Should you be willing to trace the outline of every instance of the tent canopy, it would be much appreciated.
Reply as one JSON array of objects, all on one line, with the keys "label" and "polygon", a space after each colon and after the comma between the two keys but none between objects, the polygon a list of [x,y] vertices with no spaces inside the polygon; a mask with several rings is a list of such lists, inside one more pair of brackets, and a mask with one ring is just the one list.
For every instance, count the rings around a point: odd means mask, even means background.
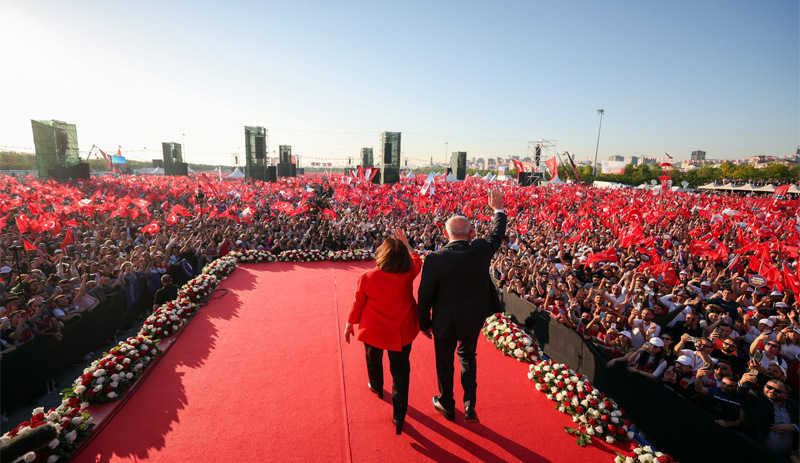
[{"label": "tent canopy", "polygon": [[245,175],[237,166],[236,169],[231,173],[224,177],[227,179],[240,179],[245,177]]}]

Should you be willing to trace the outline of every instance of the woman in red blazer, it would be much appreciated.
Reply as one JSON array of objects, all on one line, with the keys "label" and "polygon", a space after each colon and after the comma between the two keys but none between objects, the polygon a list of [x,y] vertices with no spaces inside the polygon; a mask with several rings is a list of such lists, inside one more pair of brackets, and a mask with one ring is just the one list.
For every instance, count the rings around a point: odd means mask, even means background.
[{"label": "woman in red blazer", "polygon": [[388,237],[376,251],[376,268],[363,273],[358,279],[353,303],[350,310],[344,334],[347,344],[354,332],[353,325],[359,324],[357,339],[365,344],[367,369],[369,381],[368,388],[379,397],[383,398],[383,351],[387,349],[393,381],[392,393],[393,411],[392,422],[395,426],[397,435],[401,433],[408,405],[410,365],[409,358],[412,342],[419,332],[419,320],[416,302],[413,291],[413,281],[420,272],[422,263],[420,258],[413,252],[403,231],[398,228],[395,232],[396,237]]}]

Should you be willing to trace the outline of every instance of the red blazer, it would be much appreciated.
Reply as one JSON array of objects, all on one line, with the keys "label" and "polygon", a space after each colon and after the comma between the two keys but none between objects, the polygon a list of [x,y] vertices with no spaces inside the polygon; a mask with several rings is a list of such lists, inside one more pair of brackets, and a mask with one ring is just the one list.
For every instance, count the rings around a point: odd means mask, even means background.
[{"label": "red blazer", "polygon": [[416,253],[411,253],[412,261],[412,269],[404,273],[388,273],[376,268],[363,273],[358,279],[353,303],[348,316],[348,323],[359,325],[357,339],[372,346],[386,350],[401,351],[403,346],[410,344],[416,337],[419,332],[419,327],[417,303],[413,291],[413,281],[420,272],[422,261]]}]

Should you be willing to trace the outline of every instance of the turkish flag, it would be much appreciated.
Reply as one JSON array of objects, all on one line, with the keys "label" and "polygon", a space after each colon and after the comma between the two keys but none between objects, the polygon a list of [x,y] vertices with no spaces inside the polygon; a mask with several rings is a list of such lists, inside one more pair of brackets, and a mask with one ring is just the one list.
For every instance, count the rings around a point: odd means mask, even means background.
[{"label": "turkish flag", "polygon": [[515,159],[512,159],[513,162],[515,166],[515,168],[517,172],[517,180],[519,180],[519,174],[525,171],[523,164],[519,161]]},{"label": "turkish flag", "polygon": [[173,207],[172,210],[175,214],[185,216],[191,217],[193,215],[183,206],[178,204]]},{"label": "turkish flag", "polygon": [[785,286],[788,289],[794,292],[796,299],[800,294],[800,279],[796,276],[791,273],[785,264],[783,266],[783,274]]},{"label": "turkish flag", "polygon": [[582,227],[577,234],[573,237],[566,241],[565,244],[571,244],[578,241],[582,235],[584,230]]},{"label": "turkish flag", "polygon": [[131,200],[131,204],[132,203],[138,207],[144,209],[148,207],[151,203],[146,200],[142,198],[135,198]]},{"label": "turkish flag", "polygon": [[325,208],[322,212],[324,216],[332,220],[335,220],[337,216],[336,215],[335,211],[334,211],[330,208]]},{"label": "turkish flag", "polygon": [[72,233],[71,228],[67,228],[67,231],[63,240],[61,248],[65,253],[66,251],[66,247],[74,242],[74,238]]},{"label": "turkish flag", "polygon": [[618,262],[615,248],[610,248],[608,250],[596,253],[590,254],[586,260],[584,264],[587,266],[593,262],[607,261],[605,262]]},{"label": "turkish flag", "polygon": [[39,204],[28,201],[26,201],[26,204],[30,213],[34,216],[36,216],[40,215],[44,212],[43,208]]},{"label": "turkish flag", "polygon": [[23,241],[24,247],[26,252],[33,251],[38,251],[38,248],[34,245],[26,240],[23,239]]},{"label": "turkish flag", "polygon": [[28,231],[30,227],[30,220],[24,213],[20,213],[16,218],[16,222],[19,233],[24,233]]},{"label": "turkish flag", "polygon": [[670,286],[674,286],[680,283],[679,279],[675,272],[671,262],[665,262],[661,264],[655,265],[650,267],[650,274],[658,278],[659,276],[662,281],[666,284]]},{"label": "turkish flag", "polygon": [[150,224],[141,229],[141,233],[146,233],[146,232],[151,234],[151,236],[158,232],[160,229],[160,227],[156,221],[157,220],[153,220]]},{"label": "turkish flag", "polygon": [[554,157],[546,161],[546,165],[551,174],[552,179],[553,178],[557,178],[558,176],[557,165],[557,161],[555,155]]}]

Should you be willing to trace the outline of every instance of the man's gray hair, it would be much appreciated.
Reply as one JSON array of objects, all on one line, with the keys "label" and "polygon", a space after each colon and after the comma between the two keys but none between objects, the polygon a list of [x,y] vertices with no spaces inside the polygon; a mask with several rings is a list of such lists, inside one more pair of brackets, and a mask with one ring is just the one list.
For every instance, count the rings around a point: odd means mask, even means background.
[{"label": "man's gray hair", "polygon": [[466,217],[458,215],[448,219],[445,225],[446,229],[451,240],[465,240],[469,238],[469,235],[472,230],[472,224]]}]

